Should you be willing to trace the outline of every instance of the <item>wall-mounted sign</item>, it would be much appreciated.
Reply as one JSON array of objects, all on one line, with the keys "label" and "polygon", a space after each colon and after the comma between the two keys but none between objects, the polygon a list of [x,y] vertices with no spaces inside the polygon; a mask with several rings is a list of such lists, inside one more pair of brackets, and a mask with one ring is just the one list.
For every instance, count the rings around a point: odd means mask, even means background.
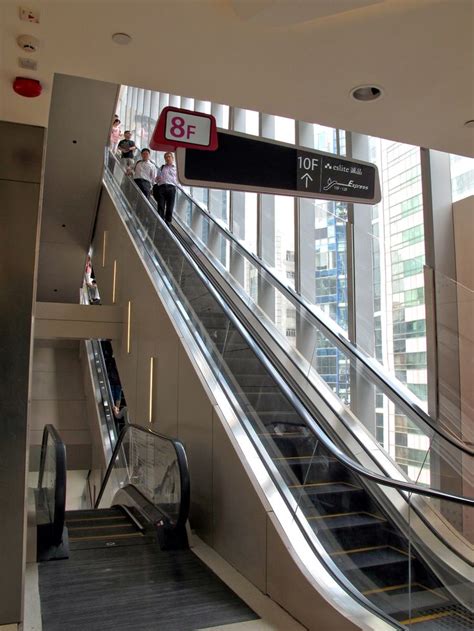
[{"label": "wall-mounted sign", "polygon": [[381,197],[377,166],[372,164],[274,141],[265,140],[235,132],[219,131],[218,136],[219,147],[216,151],[204,154],[189,148],[177,150],[177,162],[179,178],[183,184],[206,187],[291,195],[372,204],[378,203]]},{"label": "wall-mounted sign", "polygon": [[174,150],[178,147],[193,148],[201,150],[214,151],[217,147],[217,130],[215,118],[211,115],[172,107],[165,107],[162,111],[158,120],[149,146],[154,150]]}]

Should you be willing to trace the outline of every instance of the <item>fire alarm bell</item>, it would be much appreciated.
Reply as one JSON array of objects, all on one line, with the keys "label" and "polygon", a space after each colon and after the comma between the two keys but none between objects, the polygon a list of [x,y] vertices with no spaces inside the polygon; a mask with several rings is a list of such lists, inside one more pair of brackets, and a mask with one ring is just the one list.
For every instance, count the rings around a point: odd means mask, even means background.
[{"label": "fire alarm bell", "polygon": [[13,83],[13,90],[18,94],[25,97],[30,98],[36,97],[40,95],[42,91],[42,87],[40,82],[35,79],[26,78],[22,77],[16,77]]}]

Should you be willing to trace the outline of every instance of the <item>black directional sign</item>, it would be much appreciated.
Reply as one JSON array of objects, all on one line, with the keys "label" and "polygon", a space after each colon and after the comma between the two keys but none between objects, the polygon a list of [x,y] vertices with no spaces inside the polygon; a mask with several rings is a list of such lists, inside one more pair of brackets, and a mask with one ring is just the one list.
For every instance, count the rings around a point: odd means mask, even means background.
[{"label": "black directional sign", "polygon": [[380,189],[377,166],[369,163],[351,160],[347,158],[236,133],[218,131],[218,149],[213,152],[203,152],[192,149],[177,149],[178,177],[183,184],[206,187],[293,195],[313,198],[338,200],[372,204],[380,201]]}]

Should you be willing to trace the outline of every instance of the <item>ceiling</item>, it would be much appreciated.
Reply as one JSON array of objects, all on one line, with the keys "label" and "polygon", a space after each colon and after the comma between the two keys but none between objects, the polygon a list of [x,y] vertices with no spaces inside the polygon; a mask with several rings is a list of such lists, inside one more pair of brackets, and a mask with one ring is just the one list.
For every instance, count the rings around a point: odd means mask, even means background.
[{"label": "ceiling", "polygon": [[[474,155],[474,130],[463,127],[464,122],[474,118],[474,82],[473,0],[165,0],[122,2],[111,0],[34,0],[24,3],[2,0],[0,7],[0,119],[47,126],[53,76],[58,73],[132,85],[238,106],[356,131],[464,155]],[[40,38],[40,51],[29,56],[38,60],[37,72],[26,72],[18,68],[18,56],[25,56],[16,44],[15,38],[24,32]],[[40,78],[45,91],[38,99],[27,99],[12,93],[11,82],[16,75]],[[349,97],[350,88],[362,84],[376,84],[384,89],[383,99],[370,103],[357,103]],[[30,24],[19,20],[19,5],[40,11],[40,24]],[[119,46],[110,41],[113,32],[126,32],[134,38],[129,46]]]}]

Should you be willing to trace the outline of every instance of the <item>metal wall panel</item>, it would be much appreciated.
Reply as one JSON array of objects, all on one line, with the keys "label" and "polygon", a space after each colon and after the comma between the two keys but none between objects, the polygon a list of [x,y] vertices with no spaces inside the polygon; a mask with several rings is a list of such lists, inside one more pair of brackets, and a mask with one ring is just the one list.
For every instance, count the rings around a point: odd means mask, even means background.
[{"label": "metal wall panel", "polygon": [[4,149],[0,161],[0,400],[0,503],[2,514],[0,525],[0,624],[19,623],[22,619],[23,583],[25,559],[26,516],[25,509],[28,433],[28,408],[30,373],[30,360],[32,352],[32,313],[35,296],[35,276],[39,214],[40,179],[44,129],[1,122],[0,127]]},{"label": "metal wall panel", "polygon": [[53,302],[78,302],[78,292],[82,282],[83,270],[95,219],[101,183],[104,148],[107,143],[118,90],[116,84],[60,74],[56,74],[54,79],[48,128],[48,136],[45,166],[43,211],[38,279],[38,300]]}]

